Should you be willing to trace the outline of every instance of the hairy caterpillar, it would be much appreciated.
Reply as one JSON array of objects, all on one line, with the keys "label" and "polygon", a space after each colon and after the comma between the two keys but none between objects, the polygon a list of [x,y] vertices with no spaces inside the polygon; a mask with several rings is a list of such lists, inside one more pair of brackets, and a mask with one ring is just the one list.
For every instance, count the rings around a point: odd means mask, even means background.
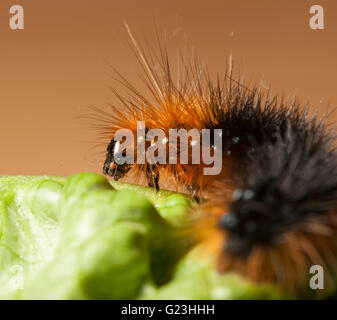
[{"label": "hairy caterpillar", "polygon": [[[103,124],[108,144],[103,172],[117,180],[133,171],[145,175],[149,186],[159,189],[161,181],[171,179],[191,192],[196,199],[208,198],[200,208],[203,213],[196,226],[202,235],[202,242],[213,242],[218,260],[218,271],[235,270],[256,281],[267,281],[276,282],[288,287],[303,287],[308,276],[309,267],[314,264],[322,265],[327,271],[328,279],[332,284],[332,275],[337,265],[337,156],[335,148],[335,132],[327,126],[328,115],[320,119],[317,114],[310,115],[309,108],[302,108],[296,100],[281,101],[269,92],[264,93],[258,85],[248,88],[233,78],[231,68],[223,78],[211,79],[207,72],[200,67],[197,58],[184,65],[184,81],[178,84],[173,81],[167,51],[160,47],[160,57],[146,55],[129,33],[146,77],[146,84],[152,96],[151,101],[119,74],[119,79],[129,92],[132,98],[123,98],[118,92],[114,92],[123,106],[112,107],[112,114],[100,110],[104,120]],[[204,176],[201,170],[208,164],[191,164],[190,157],[188,164],[153,164],[146,162],[142,164],[116,164],[117,151],[114,136],[119,129],[128,128],[137,135],[137,121],[144,121],[146,125],[145,132],[157,127],[167,133],[170,128],[199,129],[222,129],[222,172],[215,176]],[[165,76],[160,76],[153,66],[154,59],[158,62]],[[211,138],[210,147],[214,148]],[[147,141],[147,146],[153,142]],[[304,270],[300,275],[298,270]]]}]

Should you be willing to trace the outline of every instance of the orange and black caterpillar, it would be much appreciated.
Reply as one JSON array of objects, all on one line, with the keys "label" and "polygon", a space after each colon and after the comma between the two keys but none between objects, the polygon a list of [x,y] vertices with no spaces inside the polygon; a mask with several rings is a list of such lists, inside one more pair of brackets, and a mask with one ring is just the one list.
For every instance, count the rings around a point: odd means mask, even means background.
[{"label": "orange and black caterpillar", "polygon": [[[277,282],[290,288],[307,286],[308,269],[311,265],[318,264],[324,267],[327,279],[332,280],[337,264],[337,158],[335,147],[335,131],[327,127],[327,116],[321,119],[316,115],[310,116],[308,108],[303,109],[296,100],[282,101],[268,93],[264,94],[259,86],[248,88],[233,79],[231,71],[221,79],[211,80],[207,72],[201,69],[196,59],[185,65],[185,80],[178,85],[173,81],[168,56],[161,47],[158,62],[164,72],[163,78],[152,67],[153,57],[146,58],[141,48],[136,45],[152,97],[151,101],[139,92],[120,75],[121,81],[132,95],[132,99],[125,99],[115,92],[121,103],[121,107],[115,106],[111,114],[103,114],[108,124],[104,126],[108,144],[103,171],[117,180],[132,171],[145,173],[149,185],[158,189],[162,179],[173,178],[177,185],[184,185],[196,198],[204,196],[208,200],[200,207],[204,214],[196,225],[206,242],[212,241],[218,256],[218,271],[235,270],[256,281],[266,281]],[[135,164],[115,165],[114,133],[121,128],[131,129],[136,135],[137,121],[145,121],[147,130],[158,128],[166,132],[169,128],[200,129],[222,129],[222,144],[223,168],[218,176],[203,176],[202,171],[204,164]]]}]

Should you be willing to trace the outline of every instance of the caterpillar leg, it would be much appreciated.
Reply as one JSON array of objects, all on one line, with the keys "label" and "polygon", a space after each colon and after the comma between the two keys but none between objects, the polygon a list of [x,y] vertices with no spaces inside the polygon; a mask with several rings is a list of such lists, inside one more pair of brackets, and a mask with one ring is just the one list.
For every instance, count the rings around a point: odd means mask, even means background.
[{"label": "caterpillar leg", "polygon": [[146,167],[146,177],[148,182],[148,186],[156,189],[156,191],[158,191],[160,190],[159,185],[159,173],[155,165],[149,164],[147,162]]},{"label": "caterpillar leg", "polygon": [[189,183],[186,187],[186,188],[190,193],[194,199],[197,203],[200,203],[200,198],[198,194],[199,194],[200,188],[199,186],[195,185],[191,186]]}]

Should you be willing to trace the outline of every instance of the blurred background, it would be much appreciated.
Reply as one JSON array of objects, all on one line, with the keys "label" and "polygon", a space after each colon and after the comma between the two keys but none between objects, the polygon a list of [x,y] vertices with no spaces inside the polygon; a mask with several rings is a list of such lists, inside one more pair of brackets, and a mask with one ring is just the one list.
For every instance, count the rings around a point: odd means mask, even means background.
[{"label": "blurred background", "polygon": [[[34,0],[0,0],[0,146],[1,155],[0,174],[53,175],[68,175],[84,171],[101,172],[104,159],[104,148],[92,149],[92,142],[96,139],[96,133],[81,117],[88,113],[88,107],[93,105],[103,109],[116,101],[108,87],[117,85],[111,78],[112,71],[109,65],[113,65],[135,85],[140,85],[140,69],[130,48],[123,21],[128,23],[140,43],[156,43],[156,29],[160,38],[166,40],[174,65],[177,47],[187,46],[193,49],[212,74],[223,72],[231,53],[236,67],[248,82],[262,82],[267,86],[272,85],[273,92],[287,96],[296,92],[303,103],[310,102],[315,106],[323,99],[324,106],[337,107],[337,0],[195,0],[191,1],[175,0],[132,0],[86,0],[56,1]],[[324,7],[325,30],[310,30],[309,25],[309,7],[315,3]],[[14,3],[24,7],[25,30],[10,30],[9,25],[9,9]]]}]

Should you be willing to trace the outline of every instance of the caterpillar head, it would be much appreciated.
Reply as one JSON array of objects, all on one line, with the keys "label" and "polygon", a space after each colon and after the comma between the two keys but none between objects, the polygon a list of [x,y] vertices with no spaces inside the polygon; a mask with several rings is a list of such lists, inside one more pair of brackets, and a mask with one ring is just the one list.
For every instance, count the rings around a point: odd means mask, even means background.
[{"label": "caterpillar head", "polygon": [[117,144],[113,138],[108,145],[107,147],[106,154],[106,159],[103,166],[103,173],[112,177],[117,181],[125,176],[131,168],[131,165],[130,165],[126,163],[119,165],[117,160],[121,155],[120,151],[119,153],[118,151],[118,147],[119,143],[118,141]]}]

